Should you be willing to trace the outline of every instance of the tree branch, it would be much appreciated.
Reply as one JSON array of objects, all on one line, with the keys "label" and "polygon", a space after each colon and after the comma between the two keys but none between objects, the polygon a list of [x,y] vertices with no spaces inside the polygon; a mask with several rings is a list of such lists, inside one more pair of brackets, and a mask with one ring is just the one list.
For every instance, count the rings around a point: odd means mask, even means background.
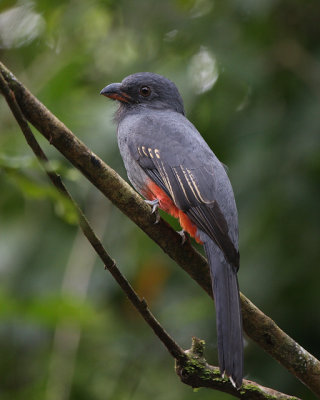
[{"label": "tree branch", "polygon": [[[79,224],[84,234],[104,264],[136,309],[155,333],[176,361],[176,370],[181,379],[181,381],[193,387],[207,387],[233,394],[242,399],[257,399],[262,400],[270,398],[270,392],[277,399],[285,399],[300,400],[295,397],[285,395],[272,389],[262,387],[254,382],[248,381],[244,381],[241,391],[237,391],[230,383],[228,379],[221,378],[219,368],[208,365],[203,357],[204,342],[194,338],[191,351],[185,351],[175,342],[154,317],[143,299],[141,300],[104,248],[101,242],[96,235],[82,211],[66,188],[61,179],[55,172],[50,169],[48,159],[35,138],[19,106],[16,101],[14,93],[10,90],[0,71],[0,88],[5,97],[10,108],[18,123],[27,142],[40,162],[52,183],[62,195],[63,195],[69,200],[76,211],[79,218]],[[255,396],[259,393],[258,397]]]},{"label": "tree branch", "polygon": [[193,336],[191,349],[185,352],[188,354],[189,358],[184,364],[176,362],[176,371],[182,382],[195,388],[201,387],[205,387],[222,391],[230,394],[241,399],[260,400],[268,399],[287,400],[299,400],[297,397],[284,394],[269,388],[260,385],[255,382],[244,379],[240,390],[236,390],[231,384],[225,386],[226,379],[221,377],[220,372],[218,367],[213,367],[207,363],[203,356],[204,348],[204,341],[194,337]]},{"label": "tree branch", "polygon": [[87,219],[80,208],[66,188],[61,179],[57,174],[48,167],[49,161],[33,134],[19,106],[16,102],[14,94],[7,85],[1,73],[0,74],[0,88],[6,99],[8,104],[18,123],[27,142],[33,151],[52,183],[58,190],[58,191],[68,199],[76,211],[79,218],[79,224],[84,234],[104,264],[109,271],[135,307],[154,331],[159,338],[165,345],[173,357],[181,362],[185,361],[186,357],[183,350],[177,344],[164,330],[158,322],[153,316],[147,306],[146,302],[140,299],[134,290],[117,267],[114,261],[105,250],[101,242],[95,234]]},{"label": "tree branch", "polygon": [[[16,99],[25,116],[49,141],[103,193],[122,211],[142,229],[174,260],[212,297],[210,278],[206,260],[188,243],[181,247],[181,237],[162,219],[158,225],[154,225],[154,216],[150,213],[150,209],[135,191],[113,170],[87,148],[67,127],[45,108],[14,76],[4,65],[0,63],[0,70],[10,88],[14,93]],[[245,296],[241,294],[244,328],[247,334],[298,378],[316,394],[320,397],[320,364],[318,360],[304,349],[278,327],[269,317],[264,314],[252,303]]]}]

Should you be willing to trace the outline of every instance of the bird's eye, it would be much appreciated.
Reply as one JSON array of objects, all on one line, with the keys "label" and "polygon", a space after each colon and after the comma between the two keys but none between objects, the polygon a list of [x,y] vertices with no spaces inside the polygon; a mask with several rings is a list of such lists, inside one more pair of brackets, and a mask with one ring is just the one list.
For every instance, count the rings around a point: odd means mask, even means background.
[{"label": "bird's eye", "polygon": [[148,97],[150,95],[151,91],[151,90],[148,86],[144,86],[140,88],[140,94],[144,97]]}]

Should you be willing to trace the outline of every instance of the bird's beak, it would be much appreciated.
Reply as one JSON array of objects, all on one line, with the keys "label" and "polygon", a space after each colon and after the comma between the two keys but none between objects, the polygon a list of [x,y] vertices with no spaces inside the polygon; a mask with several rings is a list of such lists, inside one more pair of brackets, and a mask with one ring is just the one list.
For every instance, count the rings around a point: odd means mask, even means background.
[{"label": "bird's beak", "polygon": [[121,90],[121,83],[112,83],[101,90],[100,94],[112,99],[127,103],[131,101],[132,101],[132,99],[130,95]]}]

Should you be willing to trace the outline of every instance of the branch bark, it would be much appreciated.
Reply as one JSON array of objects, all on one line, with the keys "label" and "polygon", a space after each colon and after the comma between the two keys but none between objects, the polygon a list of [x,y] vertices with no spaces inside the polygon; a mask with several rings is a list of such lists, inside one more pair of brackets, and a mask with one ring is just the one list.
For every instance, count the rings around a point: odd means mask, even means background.
[{"label": "branch bark", "polygon": [[[188,243],[181,247],[181,237],[162,219],[159,224],[154,225],[154,216],[150,213],[150,209],[135,191],[113,170],[94,154],[60,121],[15,78],[15,76],[0,62],[0,70],[5,80],[12,91],[25,117],[76,167],[104,194],[122,211],[143,230],[174,260],[212,297],[209,272],[205,259]],[[304,349],[277,326],[274,321],[264,314],[241,293],[241,298],[244,328],[245,332],[264,349],[320,397],[320,364],[318,360]]]}]

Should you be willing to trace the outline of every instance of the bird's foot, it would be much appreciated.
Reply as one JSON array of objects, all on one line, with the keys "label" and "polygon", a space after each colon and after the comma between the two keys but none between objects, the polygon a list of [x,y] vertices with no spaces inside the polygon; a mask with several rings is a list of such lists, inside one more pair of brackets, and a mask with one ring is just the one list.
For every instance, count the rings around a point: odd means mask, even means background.
[{"label": "bird's foot", "polygon": [[155,200],[144,200],[145,202],[151,206],[152,206],[152,213],[155,213],[157,210],[159,206],[159,200],[157,199],[153,199]]},{"label": "bird's foot", "polygon": [[183,229],[179,231],[176,232],[181,236],[182,240],[181,244],[183,245],[187,240],[188,239],[187,232]]},{"label": "bird's foot", "polygon": [[145,202],[151,206],[152,206],[152,211],[151,213],[156,215],[156,219],[154,223],[156,224],[159,223],[160,219],[160,215],[158,211],[159,204],[159,200],[157,199],[153,200],[145,200]]}]

